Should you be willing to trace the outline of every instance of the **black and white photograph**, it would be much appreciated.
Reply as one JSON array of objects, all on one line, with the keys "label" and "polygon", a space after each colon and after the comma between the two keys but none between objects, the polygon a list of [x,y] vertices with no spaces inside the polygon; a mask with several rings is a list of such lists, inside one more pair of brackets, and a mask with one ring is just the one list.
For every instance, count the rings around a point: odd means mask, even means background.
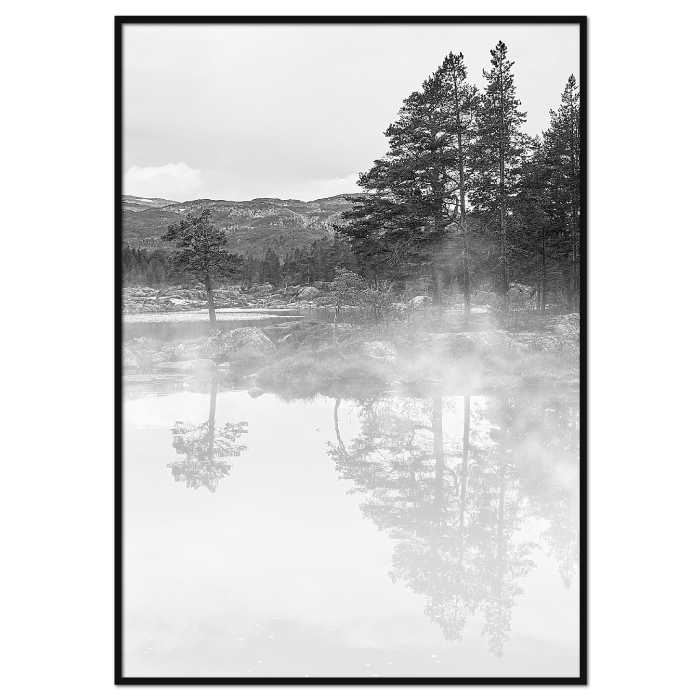
[{"label": "black and white photograph", "polygon": [[587,17],[123,17],[115,17],[115,212],[117,392],[116,535],[116,683],[522,683],[585,684],[587,680],[586,516],[587,130]]}]

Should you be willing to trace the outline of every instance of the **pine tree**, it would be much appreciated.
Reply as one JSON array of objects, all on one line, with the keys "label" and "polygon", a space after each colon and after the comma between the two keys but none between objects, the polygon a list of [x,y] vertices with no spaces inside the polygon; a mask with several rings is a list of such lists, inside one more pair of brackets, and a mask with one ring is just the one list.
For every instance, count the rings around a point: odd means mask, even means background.
[{"label": "pine tree", "polygon": [[473,143],[475,139],[476,116],[479,102],[478,89],[467,83],[467,70],[464,64],[462,53],[456,55],[450,52],[432,78],[447,96],[440,114],[443,127],[452,140],[452,148],[454,152],[453,165],[456,170],[452,177],[458,193],[456,211],[460,234],[463,244],[463,254],[464,304],[466,314],[470,309],[470,288],[467,211],[467,193],[471,174],[469,164]]},{"label": "pine tree", "polygon": [[436,253],[444,241],[451,219],[452,197],[456,188],[449,174],[455,171],[455,155],[450,136],[445,129],[443,115],[450,100],[442,81],[432,76],[423,83],[422,90],[412,93],[404,102],[397,119],[385,132],[390,148],[385,157],[376,161],[369,171],[361,174],[358,183],[365,191],[364,195],[351,198],[356,206],[341,216],[345,225],[341,230],[351,241],[353,250],[364,273],[371,273],[376,277],[389,271],[392,276],[400,278],[415,274],[428,268],[433,279],[435,298],[439,303],[438,270],[434,260]]},{"label": "pine tree", "polygon": [[474,150],[476,171],[472,180],[471,200],[475,210],[486,223],[488,228],[497,238],[500,251],[498,257],[502,290],[507,300],[509,285],[509,251],[513,225],[510,220],[513,210],[513,200],[517,195],[523,157],[528,138],[521,132],[521,126],[526,120],[526,113],[519,110],[520,102],[515,96],[515,87],[512,69],[514,62],[507,60],[507,46],[500,40],[495,49],[491,50],[491,71],[482,71],[487,83],[478,114],[478,135]]},{"label": "pine tree", "polygon": [[162,236],[162,240],[175,243],[176,248],[170,257],[170,263],[174,270],[204,284],[206,290],[211,328],[215,328],[216,322],[213,291],[216,280],[235,271],[236,260],[224,248],[226,241],[226,235],[211,224],[211,210],[205,208],[198,217],[191,214],[177,224],[171,224],[166,234]]},{"label": "pine tree", "polygon": [[580,101],[580,95],[575,77],[570,75],[562,95],[562,101],[557,111],[550,110],[550,127],[543,135],[543,162],[548,171],[549,184],[552,194],[553,217],[559,222],[560,234],[557,250],[565,277],[565,287],[568,304],[573,308],[580,288]]}]

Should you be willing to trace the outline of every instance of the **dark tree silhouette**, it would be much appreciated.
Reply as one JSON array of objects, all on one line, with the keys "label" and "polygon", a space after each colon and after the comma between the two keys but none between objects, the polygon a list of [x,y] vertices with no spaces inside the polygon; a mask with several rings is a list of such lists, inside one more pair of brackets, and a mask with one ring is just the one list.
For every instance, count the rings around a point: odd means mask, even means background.
[{"label": "dark tree silhouette", "polygon": [[169,257],[169,262],[174,271],[204,284],[207,298],[210,322],[212,329],[216,324],[216,319],[213,294],[214,285],[217,279],[235,271],[239,263],[238,259],[225,250],[226,234],[214,227],[210,220],[212,216],[211,210],[204,208],[199,216],[189,214],[177,224],[171,224],[166,234],[162,236],[162,240],[175,243],[176,249]]}]

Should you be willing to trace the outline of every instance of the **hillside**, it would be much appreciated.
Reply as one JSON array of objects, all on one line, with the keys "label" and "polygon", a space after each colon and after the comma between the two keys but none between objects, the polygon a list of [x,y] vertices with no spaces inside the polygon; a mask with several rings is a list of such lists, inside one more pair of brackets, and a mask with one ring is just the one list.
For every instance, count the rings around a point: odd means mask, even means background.
[{"label": "hillside", "polygon": [[[268,248],[273,248],[281,257],[297,248],[307,248],[316,240],[332,237],[332,226],[340,221],[340,214],[350,208],[351,204],[345,200],[346,194],[307,202],[285,199],[263,198],[240,202],[221,200],[197,200],[180,203],[125,196],[123,200],[122,222],[123,244],[148,249],[166,247],[160,238],[166,231],[169,224],[178,222],[189,213],[198,214],[206,207],[212,210],[214,224],[227,233],[228,248],[241,255],[263,258]],[[152,206],[139,207],[140,203],[155,202]]]},{"label": "hillside", "polygon": [[159,208],[168,205],[179,203],[175,200],[169,200],[158,198],[137,197],[128,195],[122,195],[122,211],[142,211],[151,208]]}]

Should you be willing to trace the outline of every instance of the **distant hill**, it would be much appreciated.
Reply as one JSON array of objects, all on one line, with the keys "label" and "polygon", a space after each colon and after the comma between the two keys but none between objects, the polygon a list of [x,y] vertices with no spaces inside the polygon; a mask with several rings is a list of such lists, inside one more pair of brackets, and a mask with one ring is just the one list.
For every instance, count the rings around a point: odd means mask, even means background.
[{"label": "distant hill", "polygon": [[122,211],[142,211],[151,208],[159,208],[168,205],[180,203],[175,200],[169,200],[158,198],[153,198],[137,197],[128,195],[124,195],[122,198]]},{"label": "distant hill", "polygon": [[281,257],[297,248],[307,248],[316,240],[333,237],[333,224],[340,222],[340,214],[353,206],[342,195],[306,202],[289,199],[263,198],[240,202],[206,199],[182,202],[124,196],[122,208],[122,222],[123,244],[148,249],[168,247],[159,239],[167,230],[169,224],[178,222],[189,213],[198,214],[206,207],[212,210],[214,225],[226,232],[228,241],[227,247],[238,254],[262,258],[270,247]]}]

